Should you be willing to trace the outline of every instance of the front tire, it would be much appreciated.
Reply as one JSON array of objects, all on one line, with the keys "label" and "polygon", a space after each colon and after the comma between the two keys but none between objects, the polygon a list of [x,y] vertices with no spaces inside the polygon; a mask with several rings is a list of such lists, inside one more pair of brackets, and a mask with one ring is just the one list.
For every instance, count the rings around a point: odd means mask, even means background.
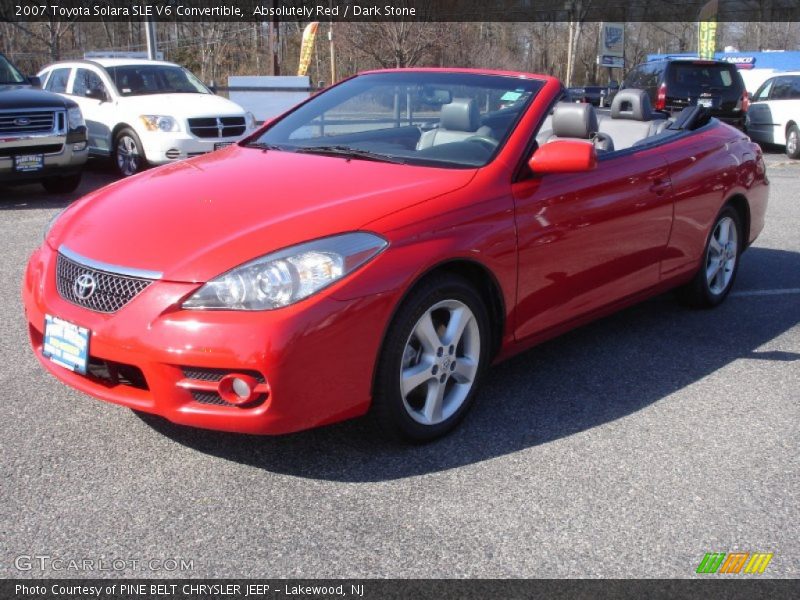
[{"label": "front tire", "polygon": [[146,169],[147,163],[142,144],[137,134],[131,128],[123,128],[117,135],[114,142],[114,146],[113,159],[116,170],[121,176],[126,177],[133,175]]},{"label": "front tire", "polygon": [[786,138],[786,154],[789,158],[796,159],[800,158],[800,130],[796,124],[793,124],[788,127]]},{"label": "front tire", "polygon": [[42,181],[42,185],[48,193],[55,194],[65,194],[73,192],[77,189],[81,181],[82,173],[72,175],[48,177]]},{"label": "front tire", "polygon": [[732,206],[725,206],[718,215],[711,229],[703,255],[703,260],[700,268],[692,281],[679,290],[679,297],[687,304],[698,307],[707,308],[716,306],[723,302],[733,286],[738,270],[740,256],[743,249],[742,228],[738,212]]},{"label": "front tire", "polygon": [[454,274],[432,276],[414,290],[403,303],[389,328],[378,365],[372,413],[382,428],[393,436],[416,442],[430,441],[447,433],[455,427],[472,405],[479,382],[489,361],[489,343],[490,329],[486,307],[480,296],[468,282]]}]

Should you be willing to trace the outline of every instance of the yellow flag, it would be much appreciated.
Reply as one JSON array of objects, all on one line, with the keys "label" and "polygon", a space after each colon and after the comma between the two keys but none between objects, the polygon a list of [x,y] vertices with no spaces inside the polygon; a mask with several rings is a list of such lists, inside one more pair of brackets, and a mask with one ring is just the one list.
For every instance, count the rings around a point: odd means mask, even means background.
[{"label": "yellow flag", "polygon": [[718,0],[710,0],[700,11],[698,17],[698,55],[700,58],[713,59],[716,47],[717,14],[718,4]]},{"label": "yellow flag", "polygon": [[298,72],[298,76],[303,76],[307,74],[311,59],[316,33],[320,22],[310,22],[303,31],[302,39]]}]

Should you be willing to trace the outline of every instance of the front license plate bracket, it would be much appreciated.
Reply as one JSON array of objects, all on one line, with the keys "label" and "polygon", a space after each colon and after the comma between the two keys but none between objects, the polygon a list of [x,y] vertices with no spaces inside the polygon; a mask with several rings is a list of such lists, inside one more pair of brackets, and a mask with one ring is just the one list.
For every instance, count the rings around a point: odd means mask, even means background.
[{"label": "front license plate bracket", "polygon": [[42,353],[53,362],[63,367],[83,375],[87,373],[90,340],[91,334],[90,330],[51,315],[45,315],[44,335]]}]

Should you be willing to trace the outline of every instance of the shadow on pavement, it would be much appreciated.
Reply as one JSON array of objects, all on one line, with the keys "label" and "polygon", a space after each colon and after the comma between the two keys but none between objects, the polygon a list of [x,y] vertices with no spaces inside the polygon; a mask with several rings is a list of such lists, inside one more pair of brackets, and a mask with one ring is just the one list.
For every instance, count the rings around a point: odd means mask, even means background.
[{"label": "shadow on pavement", "polygon": [[[757,350],[800,322],[800,302],[796,295],[732,297],[714,310],[693,310],[680,306],[669,293],[581,328],[539,346],[491,369],[471,413],[454,433],[441,440],[422,446],[408,446],[386,441],[367,418],[291,435],[276,437],[245,436],[181,427],[147,414],[139,416],[154,429],[181,444],[205,453],[278,473],[317,479],[359,482],[390,480],[450,469],[490,459],[568,436],[632,414],[740,359],[798,361],[799,353]],[[753,289],[754,282],[776,288],[800,288],[800,254],[752,247],[744,256],[735,290]]]}]

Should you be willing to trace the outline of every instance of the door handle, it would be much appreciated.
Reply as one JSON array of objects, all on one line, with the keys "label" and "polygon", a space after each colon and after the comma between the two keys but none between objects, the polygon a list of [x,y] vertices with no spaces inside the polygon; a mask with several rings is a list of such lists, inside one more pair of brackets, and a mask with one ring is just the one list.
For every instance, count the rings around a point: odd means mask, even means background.
[{"label": "door handle", "polygon": [[658,195],[662,194],[671,187],[671,181],[668,179],[656,179],[650,187],[650,191]]}]

